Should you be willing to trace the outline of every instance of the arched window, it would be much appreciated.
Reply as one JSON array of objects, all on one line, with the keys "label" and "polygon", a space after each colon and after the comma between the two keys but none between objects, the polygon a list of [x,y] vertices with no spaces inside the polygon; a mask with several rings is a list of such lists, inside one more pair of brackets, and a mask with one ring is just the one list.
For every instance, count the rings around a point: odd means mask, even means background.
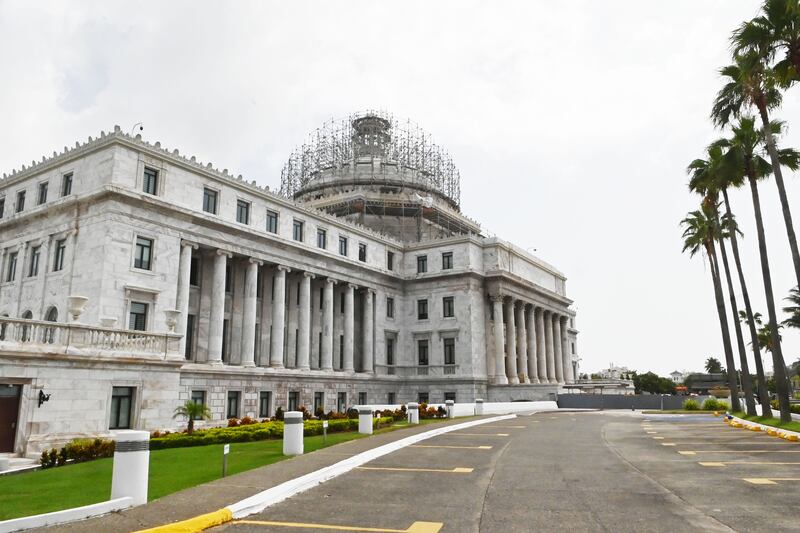
[{"label": "arched window", "polygon": [[[30,325],[23,324],[21,334],[22,332],[21,338],[21,342],[28,342],[30,339]],[[22,314],[21,318],[29,320],[33,318],[33,313],[29,310]]]},{"label": "arched window", "polygon": [[[56,328],[52,327],[47,327],[43,329],[42,339],[43,343],[50,344],[54,344]],[[52,322],[58,322],[58,313],[57,308],[53,306],[54,307],[50,307],[45,315],[45,321]]]}]

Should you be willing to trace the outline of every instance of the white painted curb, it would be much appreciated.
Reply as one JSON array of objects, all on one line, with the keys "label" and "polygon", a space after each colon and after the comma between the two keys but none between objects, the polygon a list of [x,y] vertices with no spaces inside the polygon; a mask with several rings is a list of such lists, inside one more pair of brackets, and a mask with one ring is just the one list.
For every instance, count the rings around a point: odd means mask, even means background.
[{"label": "white painted curb", "polygon": [[776,432],[776,436],[783,437],[784,435],[793,436],[800,440],[800,433],[793,431],[766,425],[740,418],[726,413],[722,416],[727,417],[740,424],[744,429],[757,428],[763,432],[767,432],[772,429]]},{"label": "white painted curb", "polygon": [[311,473],[283,483],[228,506],[234,518],[238,519],[263,510],[268,507],[334,478],[368,462],[421,441],[450,432],[488,423],[515,418],[517,416],[512,414],[442,427],[407,437],[399,440],[367,451]]},{"label": "white painted curb", "polygon": [[133,506],[133,497],[123,497],[94,504],[60,511],[8,520],[0,522],[0,533],[8,533],[33,528],[37,528],[82,520],[127,508]]}]

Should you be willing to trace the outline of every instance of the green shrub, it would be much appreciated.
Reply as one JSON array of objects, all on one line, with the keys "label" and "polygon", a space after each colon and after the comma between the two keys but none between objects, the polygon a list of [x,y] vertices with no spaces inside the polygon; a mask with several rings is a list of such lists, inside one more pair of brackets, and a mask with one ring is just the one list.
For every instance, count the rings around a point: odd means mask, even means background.
[{"label": "green shrub", "polygon": [[703,410],[718,411],[723,411],[728,409],[728,404],[724,401],[718,400],[715,398],[709,398],[704,401],[702,406]]},{"label": "green shrub", "polygon": [[94,459],[113,456],[115,447],[114,440],[95,438],[97,439],[76,439],[65,445],[64,449],[67,459],[77,462],[89,461]]},{"label": "green shrub", "polygon": [[693,399],[688,399],[684,401],[683,406],[684,410],[691,411],[696,411],[700,409],[700,405],[698,401]]}]

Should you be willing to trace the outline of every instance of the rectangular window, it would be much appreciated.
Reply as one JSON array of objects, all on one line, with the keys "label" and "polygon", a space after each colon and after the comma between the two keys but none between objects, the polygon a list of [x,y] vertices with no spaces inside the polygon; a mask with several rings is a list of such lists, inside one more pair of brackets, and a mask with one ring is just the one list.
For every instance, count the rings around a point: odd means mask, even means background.
[{"label": "rectangular window", "polygon": [[22,190],[24,191],[19,191],[17,194],[16,213],[22,212],[24,209],[26,193],[26,191]]},{"label": "rectangular window", "polygon": [[230,419],[233,418],[239,418],[240,406],[240,391],[228,391],[227,396],[227,401],[226,418]]},{"label": "rectangular window", "polygon": [[362,262],[366,262],[367,254],[367,245],[364,243],[359,243],[358,259]]},{"label": "rectangular window", "polygon": [[48,182],[44,182],[39,184],[38,188],[37,205],[41,205],[46,203],[47,199],[48,189]]},{"label": "rectangular window", "polygon": [[31,254],[29,266],[28,277],[34,277],[38,275],[41,246],[36,246],[31,248]]},{"label": "rectangular window", "polygon": [[250,203],[246,201],[242,200],[237,200],[237,205],[236,218],[237,222],[244,224],[249,224]]},{"label": "rectangular window", "polygon": [[393,270],[394,262],[394,253],[390,251],[388,252],[387,253],[387,270],[391,271]]},{"label": "rectangular window", "polygon": [[337,412],[341,413],[345,411],[347,404],[347,392],[337,392]]},{"label": "rectangular window", "polygon": [[418,395],[418,403],[423,404],[421,403],[427,404],[429,401],[429,393],[425,392],[419,392]]},{"label": "rectangular window", "polygon": [[191,360],[193,355],[193,350],[195,331],[196,315],[192,314],[187,314],[186,329],[185,336],[186,340],[185,345],[185,360]]},{"label": "rectangular window", "polygon": [[317,229],[317,246],[322,249],[327,249],[327,235],[326,230],[322,229]]},{"label": "rectangular window", "polygon": [[263,418],[267,418],[271,416],[272,391],[260,391],[259,396],[259,417]]},{"label": "rectangular window", "polygon": [[223,337],[222,356],[222,360],[225,364],[229,362],[229,351],[228,347],[229,343],[230,327],[230,321],[226,318],[223,322]]},{"label": "rectangular window", "polygon": [[455,365],[455,338],[445,338],[443,344],[444,365]]},{"label": "rectangular window", "polygon": [[66,245],[66,239],[61,239],[56,242],[53,264],[53,271],[61,271],[64,266],[65,255]]},{"label": "rectangular window", "polygon": [[267,209],[266,226],[266,231],[272,233],[277,234],[278,230],[278,213]]},{"label": "rectangular window", "polygon": [[367,399],[367,393],[365,392],[359,392],[358,395],[358,401],[359,405],[366,405],[368,404]]},{"label": "rectangular window", "polygon": [[418,320],[428,319],[428,299],[421,299],[417,301],[418,307]]},{"label": "rectangular window", "polygon": [[109,429],[131,429],[131,418],[133,402],[133,387],[112,387],[111,409]]},{"label": "rectangular window", "polygon": [[445,392],[444,394],[444,398],[445,402],[449,400],[455,402],[456,400],[456,392]]},{"label": "rectangular window", "polygon": [[386,365],[394,365],[394,337],[386,337]]},{"label": "rectangular window", "polygon": [[386,314],[387,318],[394,318],[395,314],[395,310],[394,299],[393,297],[387,297],[386,302]]},{"label": "rectangular window", "polygon": [[304,231],[304,225],[303,221],[297,220],[293,220],[293,239],[296,241],[303,242],[304,240],[303,229]]},{"label": "rectangular window", "polygon": [[137,237],[136,242],[134,261],[134,267],[140,269],[147,270],[151,270],[152,264],[152,256],[153,240],[143,237]]},{"label": "rectangular window", "polygon": [[200,285],[200,265],[199,258],[193,256],[190,261],[190,285],[197,287]]},{"label": "rectangular window", "polygon": [[340,312],[342,315],[345,311],[345,295],[346,294],[342,293],[339,299],[340,303]]},{"label": "rectangular window", "polygon": [[314,414],[320,413],[324,413],[325,406],[324,405],[324,392],[314,392]]},{"label": "rectangular window", "polygon": [[454,297],[450,296],[443,298],[443,317],[450,318],[454,317]]},{"label": "rectangular window", "polygon": [[4,214],[5,202],[5,197],[0,197],[0,218],[3,218]]},{"label": "rectangular window", "polygon": [[425,255],[420,255],[422,256],[417,256],[417,272],[419,273],[423,273],[427,272],[427,256]]},{"label": "rectangular window", "polygon": [[[196,404],[202,405],[206,405],[206,392],[203,390],[191,390],[191,401]],[[202,416],[195,416],[194,419],[197,420],[202,420]]]},{"label": "rectangular window", "polygon": [[343,362],[344,340],[344,336],[340,334],[339,339],[339,350],[340,366],[340,370],[343,369]]},{"label": "rectangular window", "polygon": [[297,411],[299,407],[299,391],[290,391],[288,394],[288,411]]},{"label": "rectangular window", "polygon": [[343,256],[347,256],[348,254],[348,239],[345,237],[341,237],[340,235],[339,240],[339,254]]},{"label": "rectangular window", "polygon": [[131,302],[130,306],[129,325],[129,330],[146,331],[147,322],[148,304],[139,302]]},{"label": "rectangular window", "polygon": [[453,268],[453,252],[443,252],[442,255],[442,270],[447,270]]},{"label": "rectangular window", "polygon": [[394,392],[388,392],[387,395],[387,404],[392,405],[396,404],[396,393]]},{"label": "rectangular window", "polygon": [[144,171],[143,182],[143,192],[153,195],[157,195],[158,187],[158,171],[149,167],[145,167]]},{"label": "rectangular window", "polygon": [[429,347],[428,340],[422,339],[418,341],[418,365],[425,366],[429,364],[428,349]]},{"label": "rectangular window", "polygon": [[203,211],[213,214],[217,214],[218,204],[218,192],[215,190],[207,188],[204,188],[203,197]]},{"label": "rectangular window", "polygon": [[226,265],[225,286],[225,293],[233,293],[233,281],[231,267],[230,265]]},{"label": "rectangular window", "polygon": [[73,173],[67,173],[62,176],[61,191],[61,195],[62,197],[70,195],[72,191]]},{"label": "rectangular window", "polygon": [[571,343],[571,353],[573,354],[577,353],[575,351],[575,343]]},{"label": "rectangular window", "polygon": [[7,268],[5,281],[10,282],[15,280],[18,252],[10,253]]}]

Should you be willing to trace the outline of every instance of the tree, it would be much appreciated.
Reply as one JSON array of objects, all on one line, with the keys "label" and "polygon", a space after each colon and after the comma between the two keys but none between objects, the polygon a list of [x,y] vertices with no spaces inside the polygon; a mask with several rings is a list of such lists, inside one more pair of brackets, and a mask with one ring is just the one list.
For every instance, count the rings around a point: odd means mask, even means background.
[{"label": "tree", "polygon": [[729,331],[720,279],[715,246],[717,228],[713,213],[708,203],[704,202],[700,210],[692,212],[680,223],[685,227],[683,234],[684,241],[683,252],[689,251],[690,257],[695,255],[698,251],[704,251],[708,259],[711,271],[715,299],[725,355],[728,366],[727,374],[729,387],[731,392],[731,408],[737,411],[741,410],[739,405],[738,390]]},{"label": "tree", "polygon": [[202,403],[198,403],[188,399],[184,404],[176,408],[173,415],[173,419],[182,416],[188,418],[187,427],[187,434],[192,436],[194,429],[194,422],[199,419],[206,420],[210,419],[212,415],[209,407]]},{"label": "tree", "polygon": [[779,59],[773,68],[785,87],[800,79],[800,11],[800,7],[796,0],[766,0],[763,5],[761,15],[743,24],[733,33],[732,40],[735,53],[757,53],[770,62]]},{"label": "tree", "polygon": [[725,371],[718,359],[713,357],[710,357],[706,360],[704,368],[709,374],[716,373],[724,373]]},{"label": "tree", "polygon": [[[784,363],[780,342],[777,336],[777,319],[766,240],[757,181],[772,173],[773,168],[761,155],[765,143],[763,131],[758,131],[755,126],[755,119],[751,117],[741,117],[736,125],[732,125],[732,136],[728,142],[728,149],[725,155],[725,168],[733,172],[742,172],[750,187],[756,224],[760,263],[769,319],[775,337],[771,340],[773,365],[776,373],[783,373]],[[782,421],[790,421],[788,382],[782,378],[783,385],[778,393]],[[786,161],[791,163],[796,153],[782,151]],[[771,131],[781,128],[779,124],[774,123],[770,125]]]},{"label": "tree", "polygon": [[661,377],[651,371],[644,374],[635,375],[633,379],[635,389],[637,393],[646,392],[653,394],[673,394],[675,391],[675,385],[671,379]]},{"label": "tree", "polygon": [[790,295],[785,299],[794,304],[783,308],[784,313],[791,315],[781,323],[787,327],[800,329],[800,288],[796,287],[791,290]]}]

